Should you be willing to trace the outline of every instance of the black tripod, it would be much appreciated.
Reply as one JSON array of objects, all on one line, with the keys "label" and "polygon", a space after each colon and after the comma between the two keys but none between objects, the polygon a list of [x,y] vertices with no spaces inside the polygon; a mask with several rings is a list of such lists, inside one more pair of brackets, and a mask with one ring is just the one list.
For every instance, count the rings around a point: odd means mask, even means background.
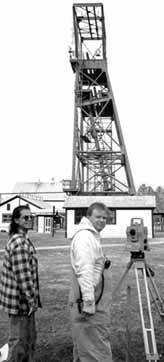
[{"label": "black tripod", "polygon": [[[150,266],[147,263],[145,259],[145,254],[141,251],[137,252],[131,252],[131,257],[130,261],[127,265],[126,269],[123,275],[115,289],[113,295],[115,297],[120,289],[129,271],[133,267],[135,274],[139,305],[141,321],[143,336],[146,358],[147,361],[155,361],[155,362],[159,361],[159,358],[157,350],[155,335],[152,314],[151,309],[150,294],[152,299],[155,304],[161,318],[164,323],[164,305],[161,298],[153,277],[154,277],[154,273]],[[147,310],[146,310],[148,318],[148,324],[146,327],[145,316],[143,306],[141,284],[144,286],[146,298],[146,306]]]}]

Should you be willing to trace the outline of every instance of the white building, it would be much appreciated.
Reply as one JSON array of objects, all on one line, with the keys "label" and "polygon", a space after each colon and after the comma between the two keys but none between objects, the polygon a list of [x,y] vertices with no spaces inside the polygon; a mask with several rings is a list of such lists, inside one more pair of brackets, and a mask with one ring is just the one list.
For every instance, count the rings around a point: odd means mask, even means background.
[{"label": "white building", "polygon": [[51,232],[52,224],[51,226],[52,212],[53,210],[51,206],[43,201],[38,199],[38,198],[27,197],[18,195],[13,196],[5,199],[0,205],[0,231],[8,232],[8,230],[13,210],[18,206],[23,205],[28,205],[30,208],[32,213],[33,219],[33,230],[37,231],[38,232],[46,232],[50,233]]},{"label": "white building", "polygon": [[55,182],[53,178],[52,178],[51,182],[41,182],[40,180],[37,182],[17,182],[14,187],[12,191],[12,194],[17,194],[22,195],[26,197],[33,197],[43,201],[47,203],[52,207],[56,207],[54,209],[60,213],[64,212],[64,208],[63,208],[65,200],[66,200],[66,194],[63,190],[62,185],[62,181]]},{"label": "white building", "polygon": [[[9,222],[7,218],[10,218],[13,209],[25,200],[25,203],[29,203],[32,208],[33,216],[33,228],[38,232],[52,233],[55,226],[63,227],[65,219],[64,214],[65,214],[64,203],[66,198],[66,194],[63,190],[62,185],[62,181],[56,182],[52,178],[51,182],[41,182],[40,180],[37,182],[17,182],[14,187],[11,193],[2,193],[0,196],[0,230],[7,230],[8,228]],[[7,204],[10,198],[11,200],[10,210],[6,210]],[[6,216],[2,216],[8,211],[9,216],[4,217]],[[58,220],[53,217],[58,213]]]},{"label": "white building", "polygon": [[108,223],[104,229],[101,233],[102,237],[117,238],[126,238],[126,229],[130,224],[131,218],[142,218],[144,222],[144,226],[148,226],[148,238],[153,238],[153,211],[156,205],[155,196],[120,196],[68,196],[65,202],[64,206],[66,210],[66,237],[70,238],[72,231],[74,227],[86,213],[88,206],[95,202],[101,202],[105,204],[110,210],[111,217],[109,218]]}]

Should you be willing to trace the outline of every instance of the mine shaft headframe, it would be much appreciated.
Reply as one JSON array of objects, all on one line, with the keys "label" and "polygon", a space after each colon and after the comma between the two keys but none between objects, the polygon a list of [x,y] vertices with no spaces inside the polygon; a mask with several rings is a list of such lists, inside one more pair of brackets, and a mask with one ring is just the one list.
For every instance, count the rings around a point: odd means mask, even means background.
[{"label": "mine shaft headframe", "polygon": [[118,194],[135,194],[135,188],[119,119],[108,73],[106,55],[106,45],[105,22],[102,3],[78,3],[73,5],[74,39],[74,50],[70,49],[70,61],[75,77],[75,100],[73,150],[72,177],[71,182],[66,182],[67,186],[63,188],[72,194]]},{"label": "mine shaft headframe", "polygon": [[106,59],[106,39],[104,19],[103,3],[77,3],[73,5],[73,15],[75,35],[75,57],[79,59],[83,59],[83,54],[82,50],[84,46],[86,51],[87,47],[87,42],[94,41],[99,42],[99,46],[96,48],[95,53],[93,51],[92,55],[86,52],[86,56],[94,58],[95,56],[99,56],[102,59]]}]

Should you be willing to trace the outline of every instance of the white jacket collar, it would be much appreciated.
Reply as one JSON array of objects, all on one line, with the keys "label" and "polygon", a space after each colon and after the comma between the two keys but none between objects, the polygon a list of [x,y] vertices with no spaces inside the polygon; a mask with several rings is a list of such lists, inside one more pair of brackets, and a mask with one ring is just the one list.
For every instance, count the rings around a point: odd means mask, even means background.
[{"label": "white jacket collar", "polygon": [[94,227],[90,221],[87,217],[82,217],[82,218],[79,224],[77,226],[76,224],[72,232],[71,239],[75,236],[75,234],[82,230],[89,230],[93,232],[94,233],[99,234],[97,230]]}]

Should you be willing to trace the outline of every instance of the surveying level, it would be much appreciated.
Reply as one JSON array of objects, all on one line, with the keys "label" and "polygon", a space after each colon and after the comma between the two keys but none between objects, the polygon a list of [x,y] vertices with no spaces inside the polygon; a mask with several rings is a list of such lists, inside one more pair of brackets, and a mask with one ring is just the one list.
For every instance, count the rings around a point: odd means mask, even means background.
[{"label": "surveying level", "polygon": [[145,225],[144,227],[143,219],[139,218],[132,218],[131,221],[130,226],[127,227],[126,232],[127,237],[127,241],[130,245],[132,253],[134,251],[138,252],[139,251],[150,250],[150,248],[148,242],[148,229]]},{"label": "surveying level", "polygon": [[147,250],[147,251],[150,250],[148,243],[148,229],[145,225],[144,227],[143,219],[141,218],[133,218],[132,217],[130,226],[126,228],[127,241],[130,245],[131,247],[131,251],[134,252],[142,251]]},{"label": "surveying level", "polygon": [[[118,292],[130,269],[133,267],[137,288],[138,297],[140,313],[144,344],[145,352],[147,361],[155,361],[155,362],[159,361],[159,356],[157,350],[153,321],[151,309],[151,305],[150,296],[155,305],[160,316],[162,321],[164,322],[164,305],[161,298],[154,280],[154,274],[150,266],[146,262],[145,257],[145,253],[141,250],[137,252],[131,252],[131,258],[121,279],[115,289],[113,293],[113,297],[117,296]],[[143,306],[143,289],[145,290],[146,298],[146,308],[145,305],[145,297],[144,300],[144,309]],[[130,308],[130,299],[127,298],[129,305],[127,306],[129,312]],[[128,288],[130,289],[129,285],[127,288],[127,296],[128,294]]]}]

